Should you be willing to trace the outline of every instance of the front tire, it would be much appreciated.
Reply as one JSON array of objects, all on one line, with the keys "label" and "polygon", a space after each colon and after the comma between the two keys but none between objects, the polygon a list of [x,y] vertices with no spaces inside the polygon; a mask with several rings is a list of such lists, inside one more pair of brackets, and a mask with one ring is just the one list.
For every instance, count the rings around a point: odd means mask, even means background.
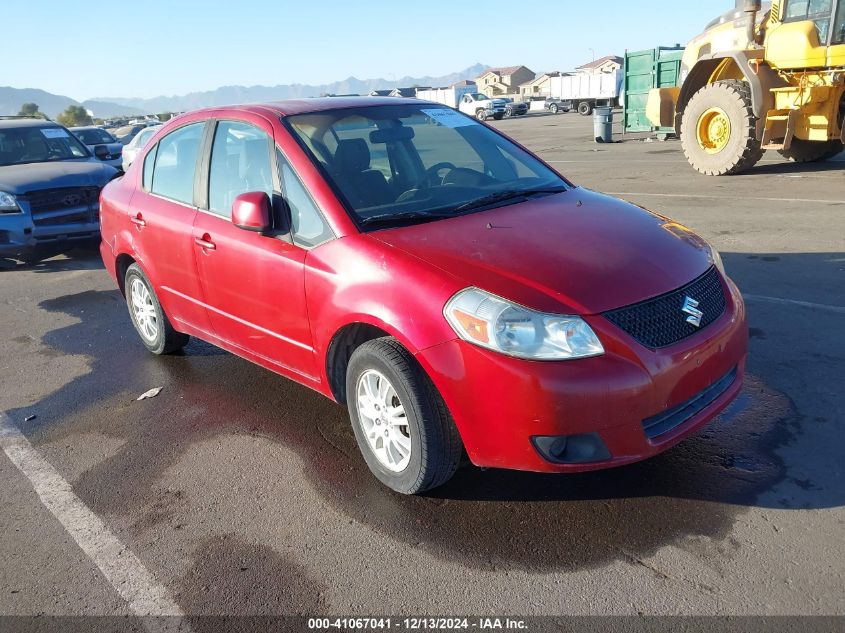
[{"label": "front tire", "polygon": [[764,151],[756,137],[757,117],[753,114],[751,92],[747,83],[736,80],[717,81],[702,88],[692,96],[684,111],[681,126],[682,147],[691,166],[702,174],[716,176],[737,174],[750,169],[762,158]]},{"label": "front tire", "polygon": [[486,121],[487,117],[487,115],[486,110],[482,109],[478,109],[476,112],[476,116],[477,120],[482,121]]},{"label": "front tire", "polygon": [[160,355],[172,353],[182,349],[191,340],[188,335],[176,331],[173,327],[161,306],[151,284],[138,264],[134,263],[126,270],[124,285],[126,300],[132,322],[142,342],[150,352]]},{"label": "front tire", "polygon": [[494,120],[500,120],[504,117],[504,113],[497,113],[493,115]]},{"label": "front tire", "polygon": [[843,142],[838,140],[833,140],[821,142],[816,142],[799,139],[793,139],[788,150],[778,150],[783,157],[793,162],[800,163],[807,163],[824,161],[837,155],[843,151]]},{"label": "front tire", "polygon": [[410,353],[391,336],[367,341],[355,350],[349,362],[346,379],[347,402],[351,421],[358,445],[368,466],[377,479],[395,491],[404,494],[417,494],[441,485],[450,479],[458,467],[462,452],[461,440],[444,402],[431,381]]},{"label": "front tire", "polygon": [[555,104],[553,104],[549,106],[549,110],[551,114],[557,114],[559,110],[558,106]]}]

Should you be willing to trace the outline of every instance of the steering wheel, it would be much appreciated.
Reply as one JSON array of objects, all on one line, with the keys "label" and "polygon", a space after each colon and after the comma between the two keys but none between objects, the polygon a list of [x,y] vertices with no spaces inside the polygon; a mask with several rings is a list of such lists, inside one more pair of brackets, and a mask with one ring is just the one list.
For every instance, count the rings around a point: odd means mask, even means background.
[{"label": "steering wheel", "polygon": [[421,185],[426,185],[427,187],[431,187],[438,174],[441,170],[448,169],[451,171],[457,169],[457,168],[452,162],[439,162],[426,169],[424,175],[417,185],[417,189]]}]

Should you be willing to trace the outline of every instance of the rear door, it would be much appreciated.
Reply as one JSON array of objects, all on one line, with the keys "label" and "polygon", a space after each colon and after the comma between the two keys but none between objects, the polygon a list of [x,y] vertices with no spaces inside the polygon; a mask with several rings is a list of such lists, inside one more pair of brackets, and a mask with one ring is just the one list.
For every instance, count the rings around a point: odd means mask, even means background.
[{"label": "rear door", "polygon": [[181,126],[160,139],[145,157],[141,185],[132,197],[130,213],[135,239],[135,250],[153,285],[167,315],[175,324],[184,323],[203,331],[210,331],[210,325],[205,308],[194,256],[193,226],[197,208],[194,202],[194,192],[197,167],[206,121],[198,121]]},{"label": "rear door", "polygon": [[237,118],[218,120],[215,125],[208,164],[207,198],[194,223],[194,254],[202,282],[211,324],[216,335],[231,345],[248,352],[279,372],[314,380],[318,374],[313,351],[304,290],[304,261],[308,250],[291,242],[291,234],[281,224],[281,213],[276,219],[276,231],[263,235],[236,227],[231,221],[232,204],[236,196],[243,193],[260,191],[269,194],[277,211],[282,203],[281,185],[272,128],[269,122],[257,115],[239,112]]}]

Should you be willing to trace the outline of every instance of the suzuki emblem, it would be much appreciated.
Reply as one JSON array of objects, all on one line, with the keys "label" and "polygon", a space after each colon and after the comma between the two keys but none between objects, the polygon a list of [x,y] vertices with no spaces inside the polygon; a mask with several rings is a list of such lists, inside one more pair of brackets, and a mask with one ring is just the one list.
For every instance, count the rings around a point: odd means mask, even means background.
[{"label": "suzuki emblem", "polygon": [[702,310],[697,309],[699,302],[686,295],[681,311],[687,314],[686,322],[696,327],[700,327],[701,321],[703,314]]}]

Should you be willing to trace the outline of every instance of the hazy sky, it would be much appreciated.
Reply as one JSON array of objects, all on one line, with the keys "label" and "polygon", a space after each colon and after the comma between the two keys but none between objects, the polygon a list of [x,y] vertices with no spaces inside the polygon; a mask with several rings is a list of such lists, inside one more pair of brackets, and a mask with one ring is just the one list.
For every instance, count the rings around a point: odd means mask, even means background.
[{"label": "hazy sky", "polygon": [[149,97],[212,89],[224,85],[326,83],[354,76],[360,78],[441,75],[460,70],[478,62],[497,66],[524,64],[535,71],[568,69],[602,55],[687,42],[714,17],[734,7],[734,0],[593,0],[488,0],[482,3],[462,0],[297,0],[143,0],[135,3],[110,0],[40,0],[33,2],[2,0],[0,51],[0,85],[39,88],[81,100],[96,97]]}]

